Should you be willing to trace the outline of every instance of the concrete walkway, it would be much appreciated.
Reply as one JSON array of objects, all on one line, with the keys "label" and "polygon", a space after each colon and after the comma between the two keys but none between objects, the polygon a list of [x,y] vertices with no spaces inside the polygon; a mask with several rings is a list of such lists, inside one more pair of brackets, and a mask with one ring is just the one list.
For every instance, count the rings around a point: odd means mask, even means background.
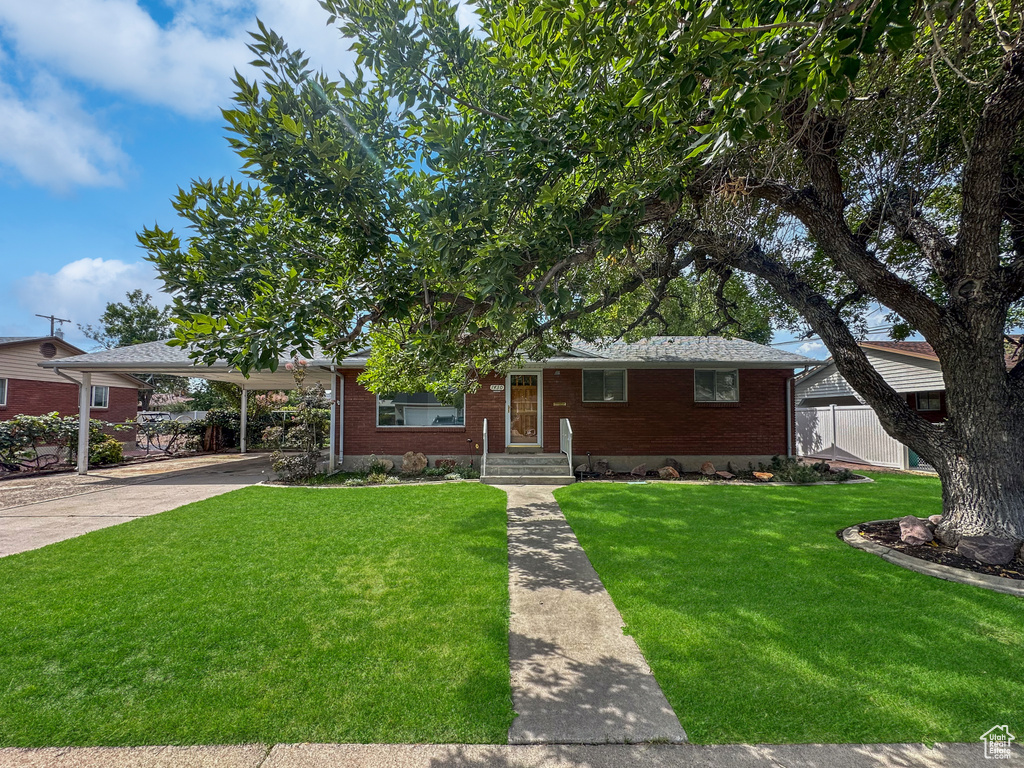
[{"label": "concrete walkway", "polygon": [[508,494],[508,526],[511,612],[509,646],[513,702],[517,716],[509,732],[509,744],[582,744],[662,742],[685,743],[685,733],[633,639],[623,634],[623,620],[553,497],[551,486],[498,486]]},{"label": "concrete walkway", "polygon": [[[937,744],[932,749],[919,744],[875,745],[733,745],[711,746],[682,745],[518,746],[457,745],[392,745],[322,744],[179,747],[0,749],[0,768],[964,768],[990,766],[997,761],[985,760],[981,742],[973,744]],[[1022,753],[1015,746],[1013,759],[1004,761],[1008,767],[1018,765]]]},{"label": "concrete walkway", "polygon": [[[9,482],[11,493],[22,492],[14,505],[0,505],[0,557],[37,548],[140,517],[152,515],[262,481],[267,478],[270,470],[266,457],[214,456],[202,462],[194,458],[183,460],[183,464],[170,461],[95,472],[81,479],[80,488],[60,488],[61,497],[26,504],[23,485],[33,478]],[[0,483],[0,499],[5,492],[5,485]]]}]

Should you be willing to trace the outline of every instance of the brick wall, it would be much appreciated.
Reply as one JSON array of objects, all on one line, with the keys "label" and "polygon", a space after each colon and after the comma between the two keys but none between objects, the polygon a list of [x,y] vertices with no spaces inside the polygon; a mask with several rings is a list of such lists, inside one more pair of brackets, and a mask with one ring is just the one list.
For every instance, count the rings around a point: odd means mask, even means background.
[{"label": "brick wall", "polygon": [[[578,369],[548,369],[543,372],[543,437],[545,452],[559,451],[559,418],[569,417],[574,431],[574,453],[601,455],[769,455],[786,453],[786,380],[793,374],[790,369],[739,370],[740,403],[695,403],[693,396],[693,369],[654,369],[630,370],[627,374],[628,403],[582,403],[582,371]],[[503,452],[505,436],[505,392],[491,392],[490,384],[504,384],[504,378],[488,377],[477,392],[466,397],[466,426],[462,428],[377,428],[375,396],[356,383],[357,371],[346,371],[344,402],[344,455],[399,455],[411,449],[428,454],[475,455],[482,440],[482,421],[489,419],[490,452]]]},{"label": "brick wall", "polygon": [[[63,416],[78,415],[78,386],[71,383],[56,383],[16,379],[8,379],[7,406],[0,406],[0,420],[7,420],[18,414],[43,415],[56,411]],[[109,407],[105,409],[91,408],[92,417],[103,421],[120,422],[134,420],[137,415],[138,394],[136,389],[124,387],[109,387]],[[119,439],[129,439],[118,433]]]},{"label": "brick wall", "polygon": [[[582,370],[544,370],[544,451],[558,451],[560,417],[569,417],[574,432],[573,445],[575,454],[592,453],[596,455],[766,455],[786,453],[786,380],[792,373],[788,370],[739,370],[740,401],[736,403],[699,403],[694,401],[693,369],[635,369],[627,372],[627,403],[582,403]],[[565,402],[566,406],[553,406],[557,402]]]},{"label": "brick wall", "polygon": [[347,370],[342,373],[344,380],[344,420],[343,451],[346,456],[364,456],[372,454],[383,456],[401,455],[410,450],[431,454],[462,456],[479,454],[482,449],[483,419],[488,418],[490,447],[491,452],[504,451],[504,392],[491,392],[490,384],[505,384],[503,379],[494,376],[483,379],[479,392],[466,396],[465,427],[377,427],[376,396],[356,382],[360,371]]}]

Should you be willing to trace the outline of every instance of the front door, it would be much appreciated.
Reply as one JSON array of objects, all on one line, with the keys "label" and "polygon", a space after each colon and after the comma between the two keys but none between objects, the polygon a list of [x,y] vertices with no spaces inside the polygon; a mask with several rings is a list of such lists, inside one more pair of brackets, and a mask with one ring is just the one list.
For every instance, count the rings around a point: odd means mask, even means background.
[{"label": "front door", "polygon": [[508,445],[541,445],[540,376],[536,373],[509,374],[507,391],[508,413]]}]

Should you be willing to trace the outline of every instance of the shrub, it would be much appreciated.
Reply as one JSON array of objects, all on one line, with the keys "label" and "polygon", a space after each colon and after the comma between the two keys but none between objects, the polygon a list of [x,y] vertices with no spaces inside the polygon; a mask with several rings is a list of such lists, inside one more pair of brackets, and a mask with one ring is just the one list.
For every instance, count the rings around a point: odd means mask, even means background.
[{"label": "shrub", "polygon": [[391,485],[400,484],[401,482],[400,478],[393,476],[386,476],[384,482],[385,485]]},{"label": "shrub", "polygon": [[123,460],[123,445],[115,438],[110,436],[106,436],[98,442],[90,442],[89,457],[90,464],[95,465],[107,465],[121,463]]},{"label": "shrub", "polygon": [[447,472],[451,472],[457,468],[457,462],[453,459],[446,459],[442,458],[435,461],[435,467],[443,470]]},{"label": "shrub", "polygon": [[444,474],[444,479],[449,480],[460,480],[464,478],[460,473],[456,472],[451,472],[445,475]]},{"label": "shrub", "polygon": [[288,483],[295,483],[305,481],[314,476],[317,472],[320,457],[319,452],[292,454],[287,454],[277,451],[271,455],[272,467],[277,474],[279,480]]},{"label": "shrub", "polygon": [[366,482],[370,484],[380,484],[386,482],[388,477],[385,473],[381,472],[372,472],[367,475]]},{"label": "shrub", "polygon": [[364,486],[368,483],[365,479],[361,478],[352,478],[344,481],[343,485],[349,487],[357,487]]},{"label": "shrub", "polygon": [[441,467],[435,467],[431,468],[426,468],[423,473],[424,476],[429,477],[441,477],[445,476],[448,472],[447,468]]}]

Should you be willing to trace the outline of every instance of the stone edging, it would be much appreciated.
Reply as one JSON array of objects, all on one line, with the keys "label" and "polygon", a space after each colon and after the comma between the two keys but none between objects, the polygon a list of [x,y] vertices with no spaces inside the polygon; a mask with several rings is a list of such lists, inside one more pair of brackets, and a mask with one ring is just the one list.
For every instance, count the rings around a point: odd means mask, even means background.
[{"label": "stone edging", "polygon": [[878,556],[891,563],[909,570],[929,576],[1012,595],[1024,598],[1024,581],[1015,580],[973,572],[924,560],[907,555],[871,541],[860,535],[861,525],[890,521],[888,520],[877,520],[851,526],[842,531],[842,540],[851,546]]}]

